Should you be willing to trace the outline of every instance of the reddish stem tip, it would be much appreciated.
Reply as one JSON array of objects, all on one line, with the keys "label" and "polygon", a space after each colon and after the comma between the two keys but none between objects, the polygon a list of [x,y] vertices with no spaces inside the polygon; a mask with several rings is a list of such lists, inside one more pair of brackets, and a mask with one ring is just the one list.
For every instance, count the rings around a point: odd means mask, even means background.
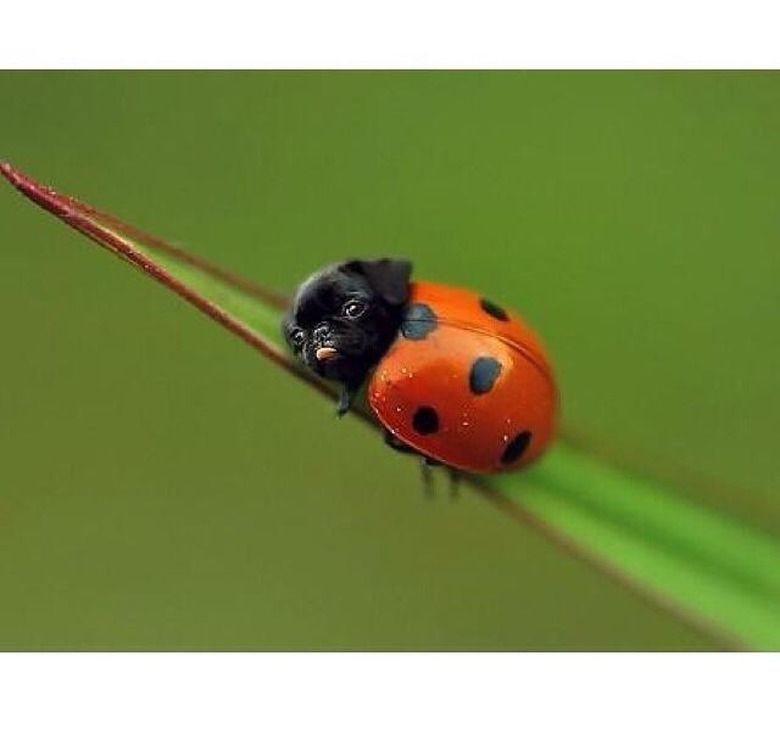
[{"label": "reddish stem tip", "polygon": [[8,161],[0,161],[0,173],[13,185],[24,192],[31,187],[31,179],[15,168]]},{"label": "reddish stem tip", "polygon": [[73,207],[66,198],[59,195],[54,189],[38,183],[34,180],[14,167],[6,161],[1,161],[0,166],[0,173],[24,195],[31,200],[45,209],[62,218],[67,217],[69,213],[73,211]]},{"label": "reddish stem tip", "polygon": [[14,176],[15,172],[13,168],[9,162],[5,161],[0,161],[0,173],[7,179],[13,183]]}]

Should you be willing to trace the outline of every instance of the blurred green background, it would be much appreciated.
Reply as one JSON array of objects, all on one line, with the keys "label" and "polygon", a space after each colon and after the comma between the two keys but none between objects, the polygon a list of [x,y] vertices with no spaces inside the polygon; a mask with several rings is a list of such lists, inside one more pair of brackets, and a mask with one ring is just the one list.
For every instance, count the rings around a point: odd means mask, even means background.
[{"label": "blurred green background", "polygon": [[[0,74],[0,156],[54,186],[267,285],[286,290],[322,263],[353,254],[406,254],[414,259],[418,276],[468,285],[523,311],[544,337],[558,367],[565,421],[593,441],[625,447],[662,471],[681,465],[716,480],[689,484],[690,494],[772,533],[780,529],[778,502],[780,241],[780,75],[773,73],[538,72],[534,73],[7,73]],[[175,297],[5,188],[0,191],[0,324],[4,343],[0,388],[0,649],[711,649],[714,643],[466,492],[460,502],[424,500],[415,461],[389,451],[358,420],[335,421],[332,407]]]}]

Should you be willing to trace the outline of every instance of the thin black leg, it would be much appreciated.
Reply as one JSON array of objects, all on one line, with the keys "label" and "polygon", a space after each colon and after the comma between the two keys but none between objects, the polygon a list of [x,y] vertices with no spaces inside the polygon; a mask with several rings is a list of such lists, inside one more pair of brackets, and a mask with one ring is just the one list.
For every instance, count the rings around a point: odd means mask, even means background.
[{"label": "thin black leg", "polygon": [[424,495],[432,499],[435,495],[434,488],[434,467],[444,466],[449,476],[450,497],[455,500],[459,495],[459,482],[462,476],[462,472],[452,467],[447,467],[440,462],[424,455],[395,436],[386,428],[383,435],[386,444],[394,450],[402,453],[420,456],[421,477]]},{"label": "thin black leg", "polygon": [[449,477],[449,483],[450,499],[454,501],[458,499],[460,495],[460,484],[463,474],[460,470],[449,466],[447,469]]},{"label": "thin black leg", "polygon": [[344,385],[341,389],[336,412],[339,418],[346,414],[351,407],[353,402],[359,391],[359,386],[352,386]]},{"label": "thin black leg", "polygon": [[432,466],[428,461],[426,457],[421,457],[420,468],[421,466],[421,475],[423,492],[426,498],[433,499],[435,496],[433,482],[433,475]]}]

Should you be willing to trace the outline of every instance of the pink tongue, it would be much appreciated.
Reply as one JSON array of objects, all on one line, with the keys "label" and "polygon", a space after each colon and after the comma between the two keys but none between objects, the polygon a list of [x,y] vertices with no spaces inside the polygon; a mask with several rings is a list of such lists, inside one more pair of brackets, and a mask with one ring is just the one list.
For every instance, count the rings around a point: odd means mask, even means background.
[{"label": "pink tongue", "polygon": [[317,349],[315,354],[317,361],[324,361],[333,357],[337,354],[337,350],[331,347],[322,347]]}]

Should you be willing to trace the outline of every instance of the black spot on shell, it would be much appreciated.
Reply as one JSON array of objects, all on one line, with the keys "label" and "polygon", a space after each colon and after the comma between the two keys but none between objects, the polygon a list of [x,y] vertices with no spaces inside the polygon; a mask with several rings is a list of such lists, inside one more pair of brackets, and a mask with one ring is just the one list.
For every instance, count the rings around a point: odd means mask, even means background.
[{"label": "black spot on shell", "polygon": [[530,443],[532,437],[532,433],[526,430],[519,433],[512,438],[505,447],[501,457],[501,464],[507,464],[512,463],[521,457]]},{"label": "black spot on shell", "polygon": [[439,418],[435,409],[429,406],[421,406],[415,412],[413,416],[412,423],[414,429],[418,434],[425,435],[435,433],[439,428]]},{"label": "black spot on shell", "polygon": [[415,302],[408,305],[405,311],[400,330],[402,335],[407,339],[418,340],[422,340],[437,327],[437,316],[431,307],[424,303]]},{"label": "black spot on shell", "polygon": [[480,298],[480,307],[487,313],[493,317],[501,321],[508,321],[509,318],[505,310],[500,306],[486,298]]},{"label": "black spot on shell", "polygon": [[500,362],[494,358],[482,356],[477,358],[472,364],[469,376],[469,386],[472,393],[479,395],[489,392],[492,388],[501,370],[502,366]]}]

